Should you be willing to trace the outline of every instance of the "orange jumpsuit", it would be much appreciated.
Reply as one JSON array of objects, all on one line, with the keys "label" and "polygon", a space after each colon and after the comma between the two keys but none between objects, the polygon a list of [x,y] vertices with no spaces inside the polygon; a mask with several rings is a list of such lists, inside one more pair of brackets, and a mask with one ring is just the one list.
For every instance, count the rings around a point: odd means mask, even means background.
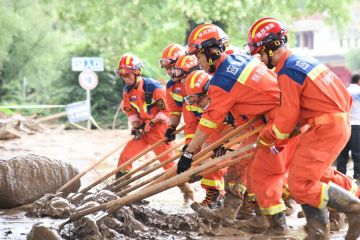
[{"label": "orange jumpsuit", "polygon": [[313,58],[300,57],[288,51],[281,56],[276,69],[278,80],[281,91],[281,106],[271,127],[265,130],[260,135],[269,142],[278,142],[288,138],[296,124],[309,124],[310,128],[301,136],[290,164],[288,183],[291,195],[300,203],[305,203],[318,208],[325,207],[328,201],[327,184],[330,180],[348,190],[356,191],[356,187],[349,178],[330,167],[349,139],[350,131],[348,115],[351,104],[351,98],[340,79],[325,66]]},{"label": "orange jumpsuit", "polygon": [[[155,118],[163,120],[151,127],[149,131],[142,135],[139,140],[133,140],[129,141],[120,155],[118,163],[118,166],[129,160],[141,151],[145,149],[164,138],[164,135],[167,128],[168,116],[168,112],[166,102],[164,101],[165,97],[165,89],[160,83],[153,79],[147,78],[141,78],[136,88],[125,87],[123,93],[123,110],[128,116],[129,122],[138,121],[146,122]],[[155,154],[158,155],[172,147],[172,145],[164,143],[154,149]],[[170,153],[159,159],[161,161],[165,161],[174,155]],[[164,169],[168,169],[174,165],[174,163],[170,163],[164,166]],[[126,167],[126,171],[130,171],[132,168],[131,164]]]},{"label": "orange jumpsuit", "polygon": [[[201,115],[203,111],[198,107],[189,105],[185,103],[183,99],[185,95],[185,91],[184,84],[178,81],[169,80],[166,86],[166,98],[169,110],[169,115],[176,115],[180,116],[183,114],[185,125],[184,133],[185,137],[185,144],[189,144],[194,135],[197,126]],[[221,170],[214,172],[203,177],[201,181],[202,188],[213,188],[217,189],[221,191],[224,189],[224,181],[223,176],[226,169],[221,169]],[[208,141],[208,143],[217,140],[218,134]]]},{"label": "orange jumpsuit", "polygon": [[[253,57],[241,54],[226,55],[224,52],[216,64],[216,71],[211,81],[208,92],[211,102],[208,108],[203,114],[199,124],[200,130],[211,136],[230,110],[236,121],[245,116],[254,116],[265,115],[269,121],[273,118],[275,113],[280,104],[280,91],[277,83],[275,74],[264,65],[260,61],[257,57]],[[287,158],[282,155],[286,155],[287,148],[284,148],[280,154],[274,154],[268,149],[258,149],[250,166],[250,174],[251,178],[250,191],[255,193],[258,204],[264,214],[271,215],[278,213],[284,210],[285,206],[281,198],[283,187],[286,175]]]}]

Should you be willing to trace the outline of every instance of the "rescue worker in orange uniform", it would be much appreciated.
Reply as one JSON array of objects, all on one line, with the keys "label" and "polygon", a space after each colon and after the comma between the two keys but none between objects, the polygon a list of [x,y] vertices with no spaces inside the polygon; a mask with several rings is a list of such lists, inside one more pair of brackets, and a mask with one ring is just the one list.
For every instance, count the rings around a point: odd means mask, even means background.
[{"label": "rescue worker in orange uniform", "polygon": [[[155,80],[150,78],[141,77],[141,70],[144,66],[140,59],[136,56],[131,54],[124,54],[120,60],[116,72],[119,77],[123,79],[126,85],[123,91],[123,110],[127,115],[132,127],[131,134],[135,136],[133,140],[129,141],[120,155],[118,163],[118,166],[124,163],[146,148],[162,139],[167,126],[168,118],[168,113],[165,98],[165,91],[163,86]],[[163,143],[154,149],[154,153],[158,155],[170,148],[171,148],[171,144]],[[126,168],[121,170],[116,174],[116,178],[118,178],[132,170],[132,166],[130,163]],[[173,156],[174,154],[170,153],[158,160],[163,161]],[[164,170],[173,166],[173,162],[164,166]]]},{"label": "rescue worker in orange uniform", "polygon": [[[177,61],[181,56],[185,56],[185,47],[179,44],[171,43],[164,50],[161,58],[159,62],[160,67],[165,69],[167,74],[171,79],[167,82],[166,87],[166,101],[168,109],[169,115],[169,120],[167,124],[167,128],[164,135],[167,139],[167,144],[175,140],[175,136],[174,133],[176,129],[180,122],[182,111],[184,91],[183,85],[179,78],[174,77],[174,72],[175,74],[174,68]],[[189,203],[190,200],[194,201],[194,191],[189,183],[186,183],[180,187],[184,194],[185,203]],[[189,71],[193,69],[184,69]]]},{"label": "rescue worker in orange uniform", "polygon": [[163,52],[162,57],[159,61],[160,67],[165,69],[167,74],[170,78],[166,85],[166,101],[168,106],[169,116],[169,120],[168,127],[166,131],[165,135],[168,139],[168,143],[176,139],[174,133],[178,125],[179,125],[182,113],[182,109],[184,93],[183,84],[179,81],[173,77],[173,69],[177,60],[181,56],[185,55],[185,47],[179,44],[171,43],[165,48]]},{"label": "rescue worker in orange uniform", "polygon": [[[208,89],[209,103],[202,116],[194,137],[187,149],[183,154],[180,159],[177,166],[177,172],[180,173],[190,168],[194,152],[198,151],[201,146],[208,136],[214,133],[223,120],[229,110],[235,118],[235,124],[242,121],[242,116],[248,116],[250,120],[254,116],[265,116],[269,122],[274,117],[276,110],[280,103],[280,91],[277,83],[275,74],[263,65],[258,58],[242,54],[236,54],[228,55],[223,51],[225,50],[224,41],[228,40],[227,35],[218,26],[211,24],[204,24],[195,28],[190,35],[188,41],[189,50],[188,54],[195,55],[200,63],[201,66],[206,72],[214,74]],[[285,206],[281,198],[287,165],[286,160],[287,147],[278,154],[274,153],[274,149],[259,149],[255,152],[255,156],[251,165],[251,178],[263,178],[262,183],[257,185],[251,185],[251,191],[255,193],[257,202],[262,212],[267,218],[270,223],[270,227],[267,230],[266,234],[270,235],[275,234],[285,234],[289,231],[286,223],[284,214]],[[268,172],[266,173],[259,172],[254,168],[255,162],[267,166]]]},{"label": "rescue worker in orange uniform", "polygon": [[[221,181],[223,189],[224,187],[224,173],[226,179],[225,186],[226,194],[224,200],[224,207],[216,209],[213,211],[202,208],[194,203],[191,207],[198,212],[201,217],[208,218],[221,218],[226,215],[226,220],[235,220],[246,190],[247,174],[247,160],[245,160],[240,162],[237,166],[230,167],[231,174],[227,173],[229,169],[223,169],[219,172],[214,172],[214,175],[209,174],[211,179]],[[186,106],[194,108],[207,109],[209,102],[209,96],[206,94],[210,83],[211,75],[202,70],[193,71],[186,79],[185,86],[186,96],[184,97]],[[222,131],[212,134],[205,142],[213,142],[223,136],[221,132],[233,129],[233,126],[226,128],[229,123],[225,119],[223,126],[217,128],[217,131]],[[189,112],[189,119],[193,119],[190,123],[192,122],[192,131],[194,134],[202,116],[196,116]],[[215,150],[215,157],[223,155],[225,149],[219,148]],[[209,179],[209,176],[204,176],[203,179]],[[206,185],[203,187],[212,187]],[[205,185],[202,180],[202,185]],[[185,113],[183,117],[186,117]]]},{"label": "rescue worker in orange uniform", "polygon": [[[186,95],[184,98],[185,100],[184,105],[183,114],[185,125],[185,129],[186,145],[190,144],[199,123],[203,111],[202,109],[203,105],[199,104],[194,104],[189,100],[189,96],[193,96],[195,94],[194,92],[198,91],[202,94],[202,90],[206,91],[205,83],[209,83],[208,80],[211,76],[207,74],[201,70],[197,70],[190,73],[189,77],[183,78],[183,82],[186,78],[185,89]],[[224,175],[228,168],[224,168],[209,174],[203,176],[201,180],[201,186],[205,189],[206,193],[205,199],[200,203],[210,208],[214,208],[222,205],[223,197],[225,193],[224,188]],[[223,133],[233,128],[231,124],[225,123],[219,128],[217,132],[207,139],[202,148],[205,148],[209,145],[217,140],[222,137]],[[190,55],[183,58],[189,58],[193,61],[197,63],[197,60],[195,56]],[[219,148],[215,150],[215,156],[219,154],[223,150]],[[194,87],[190,89],[189,85]]]},{"label": "rescue worker in orange uniform", "polygon": [[[259,144],[263,147],[270,147],[288,139],[296,125],[309,124],[309,129],[301,135],[300,139],[290,163],[288,182],[290,193],[302,206],[307,222],[305,229],[308,235],[306,239],[329,239],[328,215],[326,207],[345,213],[349,220],[349,227],[346,238],[356,240],[360,235],[360,200],[351,194],[350,190],[356,191],[355,186],[347,177],[333,169],[331,165],[346,144],[350,134],[349,117],[349,110],[351,106],[351,98],[340,79],[324,65],[314,58],[300,56],[292,53],[287,46],[287,26],[277,19],[271,18],[263,18],[256,21],[251,27],[248,34],[248,44],[251,54],[260,54],[262,61],[270,68],[274,67],[278,75],[277,79],[281,90],[281,106],[272,124],[260,133]],[[264,164],[267,159],[263,159]]]},{"label": "rescue worker in orange uniform", "polygon": [[[172,66],[170,76],[172,79],[168,81],[166,94],[167,98],[167,102],[169,107],[170,117],[169,125],[165,135],[169,139],[168,142],[175,140],[174,132],[180,121],[181,116],[183,116],[185,124],[184,134],[185,136],[185,145],[183,151],[191,141],[197,126],[199,117],[203,111],[200,108],[188,105],[183,100],[185,95],[184,86],[184,82],[186,78],[192,71],[200,69],[196,57],[193,56],[181,55],[177,60],[174,66]],[[206,197],[201,203],[210,207],[215,207],[221,200],[223,188],[223,177],[224,173],[223,169],[203,177],[201,181],[203,187],[206,191]],[[170,52],[167,47],[164,51],[163,58],[166,53]],[[173,54],[177,48],[173,48]]]}]

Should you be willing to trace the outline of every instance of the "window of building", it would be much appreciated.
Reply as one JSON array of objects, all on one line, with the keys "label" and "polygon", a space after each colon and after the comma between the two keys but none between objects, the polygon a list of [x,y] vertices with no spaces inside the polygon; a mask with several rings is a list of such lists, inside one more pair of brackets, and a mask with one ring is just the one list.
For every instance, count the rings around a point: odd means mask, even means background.
[{"label": "window of building", "polygon": [[313,40],[314,42],[314,36],[313,31],[304,31],[302,32],[297,32],[296,35],[296,47],[303,48],[313,49],[314,47]]}]

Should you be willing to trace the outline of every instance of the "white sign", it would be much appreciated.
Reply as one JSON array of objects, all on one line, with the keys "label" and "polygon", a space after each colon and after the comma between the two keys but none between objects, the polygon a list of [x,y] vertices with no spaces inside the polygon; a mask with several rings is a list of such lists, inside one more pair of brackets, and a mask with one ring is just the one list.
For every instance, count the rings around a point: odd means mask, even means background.
[{"label": "white sign", "polygon": [[82,71],[86,70],[99,71],[104,71],[104,65],[103,58],[95,57],[73,57],[72,60],[72,71]]},{"label": "white sign", "polygon": [[81,102],[77,102],[70,104],[69,103],[66,107],[66,112],[68,120],[71,123],[76,123],[88,120],[91,118],[90,107],[90,106],[88,103],[88,101],[79,101]]},{"label": "white sign", "polygon": [[82,72],[81,72],[79,76],[79,82],[80,86],[86,90],[93,90],[98,84],[98,78],[95,72],[94,72],[90,70],[86,70]]}]

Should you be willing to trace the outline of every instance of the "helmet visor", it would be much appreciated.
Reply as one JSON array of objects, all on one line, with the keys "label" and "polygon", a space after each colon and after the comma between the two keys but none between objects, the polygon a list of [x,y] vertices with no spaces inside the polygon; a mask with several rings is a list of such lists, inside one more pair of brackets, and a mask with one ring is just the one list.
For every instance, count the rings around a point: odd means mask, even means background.
[{"label": "helmet visor", "polygon": [[188,104],[191,105],[196,105],[198,101],[202,94],[195,94],[193,95],[189,95],[184,97],[184,101]]},{"label": "helmet visor", "polygon": [[115,72],[116,76],[123,77],[134,71],[133,69],[125,68],[116,68],[118,69],[114,69],[114,74]]},{"label": "helmet visor", "polygon": [[188,74],[189,73],[180,68],[174,68],[176,67],[172,68],[172,72],[171,76],[174,78],[181,78]]},{"label": "helmet visor", "polygon": [[159,59],[159,61],[158,62],[160,67],[163,68],[168,68],[172,66],[176,63],[176,60],[168,59]]}]

